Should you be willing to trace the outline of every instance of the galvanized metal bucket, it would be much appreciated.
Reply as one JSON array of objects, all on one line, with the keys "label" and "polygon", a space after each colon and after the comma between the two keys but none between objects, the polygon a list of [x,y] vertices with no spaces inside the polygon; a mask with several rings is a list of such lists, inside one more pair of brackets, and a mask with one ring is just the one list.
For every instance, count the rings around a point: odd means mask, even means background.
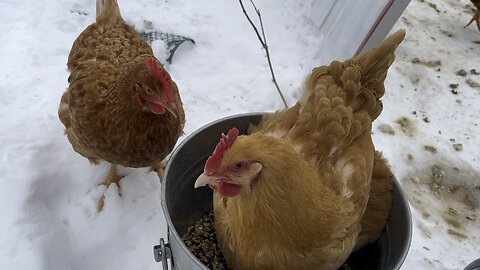
[{"label": "galvanized metal bucket", "polygon": [[[195,180],[203,171],[205,161],[213,151],[222,132],[226,134],[230,128],[235,127],[239,129],[241,133],[246,133],[249,125],[260,121],[262,113],[251,113],[227,117],[206,125],[190,135],[182,142],[172,155],[166,168],[161,193],[161,203],[168,227],[168,241],[165,245],[164,239],[160,239],[160,245],[155,246],[154,251],[156,262],[162,261],[163,269],[168,269],[168,259],[172,270],[190,270],[207,269],[188,249],[180,237],[186,232],[188,227],[212,209],[212,191],[206,188],[197,190],[193,188]],[[396,270],[400,268],[407,254],[411,240],[411,216],[408,204],[396,179],[393,186],[393,203],[389,219],[381,238],[375,243],[352,254],[349,259],[348,263],[351,269],[367,269],[371,270],[380,269]]]}]

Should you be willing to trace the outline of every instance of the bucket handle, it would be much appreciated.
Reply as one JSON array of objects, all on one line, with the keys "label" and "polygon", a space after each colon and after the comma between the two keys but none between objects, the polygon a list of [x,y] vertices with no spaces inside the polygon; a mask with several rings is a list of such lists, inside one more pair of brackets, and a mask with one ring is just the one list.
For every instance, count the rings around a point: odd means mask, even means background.
[{"label": "bucket handle", "polygon": [[160,238],[160,245],[155,245],[153,249],[154,257],[155,261],[158,262],[162,261],[162,269],[164,270],[168,270],[168,265],[167,260],[172,258],[172,256],[170,247],[169,243],[165,244],[164,238]]}]

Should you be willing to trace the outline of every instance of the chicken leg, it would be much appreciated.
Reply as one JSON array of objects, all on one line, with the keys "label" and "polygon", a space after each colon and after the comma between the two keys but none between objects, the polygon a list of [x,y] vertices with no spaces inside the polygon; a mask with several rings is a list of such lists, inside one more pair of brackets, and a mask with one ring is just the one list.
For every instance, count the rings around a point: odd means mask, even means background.
[{"label": "chicken leg", "polygon": [[469,23],[464,26],[465,27],[469,26],[473,21],[475,21],[478,29],[479,29],[480,32],[480,10],[477,9],[477,11],[473,16]]},{"label": "chicken leg", "polygon": [[[105,185],[107,188],[113,183],[117,185],[118,189],[119,196],[121,196],[120,190],[120,186],[118,185],[119,181],[124,177],[117,174],[116,169],[117,165],[115,164],[111,164],[110,167],[107,177],[104,182],[99,185]],[[105,202],[105,196],[104,194],[100,200],[99,200],[97,208],[97,212],[101,212],[103,209]]]},{"label": "chicken leg", "polygon": [[156,172],[159,177],[161,183],[163,182],[164,170],[165,172],[166,165],[168,161],[168,157],[167,157],[160,163],[152,166],[151,169]]}]

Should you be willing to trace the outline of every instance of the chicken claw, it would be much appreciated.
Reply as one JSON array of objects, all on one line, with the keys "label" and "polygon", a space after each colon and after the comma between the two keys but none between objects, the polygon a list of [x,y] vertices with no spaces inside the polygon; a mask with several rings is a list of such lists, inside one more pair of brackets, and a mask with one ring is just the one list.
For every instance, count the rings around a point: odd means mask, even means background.
[{"label": "chicken claw", "polygon": [[[104,184],[107,188],[113,183],[117,185],[118,189],[119,196],[121,196],[120,187],[118,183],[124,177],[117,174],[116,169],[117,165],[113,164],[111,164],[107,177],[103,183],[99,184],[99,186]],[[105,202],[105,195],[103,195],[101,199],[99,201],[97,207],[97,212],[101,212],[103,209]]]}]

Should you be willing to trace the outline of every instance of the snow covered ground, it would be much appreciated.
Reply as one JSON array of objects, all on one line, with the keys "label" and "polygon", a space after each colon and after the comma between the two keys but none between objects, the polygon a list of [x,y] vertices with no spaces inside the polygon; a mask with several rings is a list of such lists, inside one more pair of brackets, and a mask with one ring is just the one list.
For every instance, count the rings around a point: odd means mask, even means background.
[{"label": "snow covered ground", "polygon": [[[160,204],[160,185],[157,175],[145,169],[122,169],[126,177],[121,181],[122,197],[118,196],[112,185],[106,192],[107,199],[103,213],[96,213],[96,202],[105,190],[97,186],[109,170],[105,164],[94,167],[71,149],[56,114],[60,97],[67,85],[66,60],[73,41],[84,28],[94,21],[95,5],[93,0],[64,1],[2,0],[0,4],[0,64],[0,269],[161,269],[152,259],[152,247],[167,231]],[[461,269],[480,255],[480,186],[479,157],[480,74],[480,32],[473,26],[463,28],[473,13],[468,0],[413,0],[394,28],[407,28],[407,38],[398,50],[398,57],[388,76],[383,115],[375,122],[374,139],[376,145],[390,161],[397,178],[401,181],[412,204],[414,231],[411,249],[402,269]],[[179,86],[187,115],[186,134],[213,120],[232,114],[256,111],[272,111],[283,107],[271,81],[264,54],[252,30],[246,21],[236,1],[211,0],[206,4],[199,1],[137,1],[119,0],[123,17],[140,31],[145,27],[144,20],[151,20],[155,29],[192,37],[198,45],[192,47],[186,46],[176,53],[172,64],[166,66]],[[310,1],[290,1],[280,5],[273,1],[257,1],[262,12],[277,78],[290,105],[296,101],[301,80],[311,68],[320,64],[316,58],[318,45],[317,30],[304,14],[308,11]],[[164,60],[165,51],[158,41],[154,46],[157,56]]]}]

